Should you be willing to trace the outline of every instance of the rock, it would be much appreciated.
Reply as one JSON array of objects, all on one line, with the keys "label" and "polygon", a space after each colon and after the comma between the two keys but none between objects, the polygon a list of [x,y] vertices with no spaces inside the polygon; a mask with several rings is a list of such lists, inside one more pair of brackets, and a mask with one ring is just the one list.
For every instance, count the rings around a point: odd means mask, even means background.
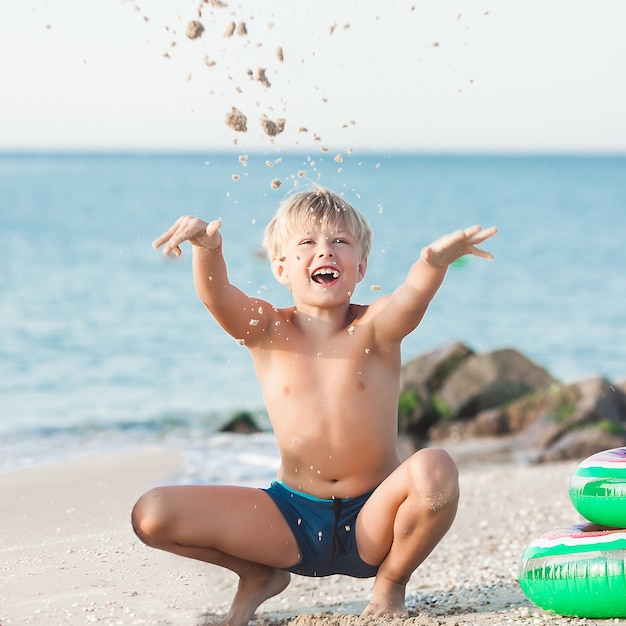
[{"label": "rock", "polygon": [[250,413],[244,411],[236,414],[224,425],[220,428],[220,432],[227,432],[239,434],[252,434],[261,432]]},{"label": "rock", "polygon": [[495,437],[510,434],[510,427],[506,413],[500,406],[492,409],[488,409],[477,414],[473,419],[465,420],[442,420],[431,428],[429,432],[430,439],[434,441],[441,441],[449,439],[459,440],[477,437]]},{"label": "rock", "polygon": [[546,462],[576,459],[584,459],[598,452],[619,447],[626,445],[626,437],[612,432],[600,423],[591,425],[584,428],[574,430],[566,433],[545,451],[539,451],[529,459],[534,462]]},{"label": "rock", "polygon": [[556,424],[560,421],[560,417],[572,410],[579,400],[580,394],[576,384],[564,386],[556,384],[545,390],[527,395],[508,405],[505,410],[509,433],[519,433],[534,423],[543,415],[551,416],[549,421]]},{"label": "rock", "polygon": [[459,342],[452,342],[411,360],[402,366],[400,374],[400,394],[412,390],[420,390],[424,388],[431,392],[435,391],[440,388],[444,380],[459,363],[474,353],[468,346]]},{"label": "rock", "polygon": [[[524,425],[517,438],[517,444],[520,449],[535,451],[530,455],[534,460],[579,458],[583,445],[592,450],[586,456],[604,449],[604,442],[610,443],[605,449],[622,446],[626,441],[626,410],[626,395],[602,377],[592,377],[554,390],[542,396],[523,400],[507,409],[509,416],[521,413],[520,409],[526,404],[526,416],[522,419],[513,421]],[[599,432],[582,434],[590,427]],[[534,405],[530,411],[528,405],[531,400]],[[572,450],[568,452],[567,445],[572,445]]]},{"label": "rock", "polygon": [[548,372],[528,359],[516,350],[508,348],[484,354],[473,354],[459,364],[441,386],[439,394],[442,406],[446,409],[449,419],[467,419],[482,411],[493,408],[512,401],[526,394],[545,389],[557,382]]},{"label": "rock", "polygon": [[506,413],[502,408],[498,407],[480,412],[473,421],[472,435],[477,436],[490,437],[508,434],[510,428]]},{"label": "rock", "polygon": [[453,342],[413,359],[402,366],[400,374],[400,395],[398,412],[400,432],[410,434],[414,437],[425,438],[428,428],[440,419],[437,403],[437,394],[442,384],[453,370],[465,359],[474,353],[470,348],[459,342]]},{"label": "rock", "polygon": [[565,386],[560,384],[546,371],[513,349],[504,349],[485,354],[476,354],[461,343],[451,343],[410,361],[402,367],[400,379],[400,396],[398,410],[400,432],[411,439],[415,447],[422,447],[433,441],[451,443],[462,440],[504,441],[502,450],[518,460],[537,462],[584,458],[599,451],[626,445],[626,381],[616,385],[597,375]]}]

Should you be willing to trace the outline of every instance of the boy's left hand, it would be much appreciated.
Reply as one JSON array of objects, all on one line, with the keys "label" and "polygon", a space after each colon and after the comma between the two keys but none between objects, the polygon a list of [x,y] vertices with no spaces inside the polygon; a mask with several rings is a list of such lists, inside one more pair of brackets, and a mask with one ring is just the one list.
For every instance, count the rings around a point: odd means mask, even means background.
[{"label": "boy's left hand", "polygon": [[441,267],[448,266],[459,258],[465,255],[470,254],[491,260],[495,257],[490,253],[474,246],[497,234],[497,227],[492,227],[484,230],[480,225],[475,225],[464,230],[460,230],[442,237],[423,249],[420,256],[421,260],[432,266]]}]

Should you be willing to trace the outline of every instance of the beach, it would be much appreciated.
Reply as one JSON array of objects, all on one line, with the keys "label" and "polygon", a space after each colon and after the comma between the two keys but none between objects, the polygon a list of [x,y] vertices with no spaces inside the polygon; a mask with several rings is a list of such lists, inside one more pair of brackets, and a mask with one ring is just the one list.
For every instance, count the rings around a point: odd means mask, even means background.
[{"label": "beach", "polygon": [[[234,592],[237,577],[216,567],[147,548],[136,539],[130,524],[130,511],[136,498],[152,486],[178,480],[184,463],[175,448],[154,446],[125,451],[78,456],[46,465],[0,474],[0,567],[2,582],[0,590],[0,624],[80,625],[95,622],[126,625],[143,624],[204,626],[224,616]],[[535,607],[521,592],[517,580],[518,559],[529,541],[549,529],[582,521],[568,499],[567,484],[577,462],[528,466],[498,459],[499,440],[477,440],[445,446],[460,466],[461,502],[454,526],[431,555],[413,575],[407,589],[408,619],[360,620],[357,616],[367,604],[373,581],[334,576],[318,580],[295,576],[285,592],[261,605],[252,624],[335,625],[405,625],[614,624],[621,621],[559,617]]]}]

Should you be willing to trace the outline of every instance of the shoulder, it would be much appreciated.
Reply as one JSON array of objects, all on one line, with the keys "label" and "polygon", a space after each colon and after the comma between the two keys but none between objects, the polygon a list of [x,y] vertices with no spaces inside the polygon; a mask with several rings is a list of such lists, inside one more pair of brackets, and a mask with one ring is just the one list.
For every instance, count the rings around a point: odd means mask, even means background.
[{"label": "shoulder", "polygon": [[351,308],[350,308],[353,319],[365,323],[375,318],[378,313],[385,307],[390,297],[388,294],[377,299],[369,305],[365,305],[351,304]]},{"label": "shoulder", "polygon": [[210,309],[217,321],[223,329],[240,343],[251,349],[264,346],[272,338],[276,331],[285,326],[282,322],[288,320],[290,316],[287,309],[278,309],[268,302],[257,298],[248,298],[244,301],[240,301],[238,305],[216,311]]},{"label": "shoulder", "polygon": [[359,326],[364,327],[369,327],[375,339],[376,344],[380,347],[391,348],[400,344],[403,339],[417,324],[415,324],[407,331],[407,326],[394,303],[394,294],[387,294],[377,299],[363,310],[360,317],[355,317]]},{"label": "shoulder", "polygon": [[293,325],[293,321],[295,314],[295,307],[277,308],[267,302],[261,301],[258,309],[259,317],[264,318],[264,329],[266,332],[259,338],[261,347],[267,341],[275,341],[277,337],[289,333]]},{"label": "shoulder", "polygon": [[293,306],[283,308],[271,307],[270,314],[275,320],[288,322],[292,322],[294,318],[296,312],[296,308],[297,307]]},{"label": "shoulder", "polygon": [[350,305],[350,312],[351,326],[355,325],[364,330],[369,327],[373,332],[377,323],[377,318],[379,314],[385,307],[385,305],[389,298],[389,296],[384,296],[367,305],[353,304]]}]

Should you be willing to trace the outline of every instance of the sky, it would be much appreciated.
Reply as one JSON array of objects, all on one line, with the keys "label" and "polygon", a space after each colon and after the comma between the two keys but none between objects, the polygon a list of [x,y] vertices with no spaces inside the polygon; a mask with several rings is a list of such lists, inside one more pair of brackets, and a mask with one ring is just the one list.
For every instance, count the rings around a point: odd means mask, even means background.
[{"label": "sky", "polygon": [[[193,0],[5,0],[0,7],[0,150],[188,150],[222,150],[237,145],[238,150],[347,149],[439,152],[626,152],[626,81],[623,68],[626,57],[626,2],[619,0],[423,0],[373,2],[369,0],[282,0],[230,2],[224,8]],[[246,115],[248,131],[238,133],[225,125],[226,114],[234,107]],[[271,138],[263,131],[261,120],[285,119],[285,131]],[[188,22],[197,18],[206,30],[193,40],[185,35]],[[224,36],[230,23],[245,24],[247,33]],[[262,67],[270,86],[254,78]]]}]

